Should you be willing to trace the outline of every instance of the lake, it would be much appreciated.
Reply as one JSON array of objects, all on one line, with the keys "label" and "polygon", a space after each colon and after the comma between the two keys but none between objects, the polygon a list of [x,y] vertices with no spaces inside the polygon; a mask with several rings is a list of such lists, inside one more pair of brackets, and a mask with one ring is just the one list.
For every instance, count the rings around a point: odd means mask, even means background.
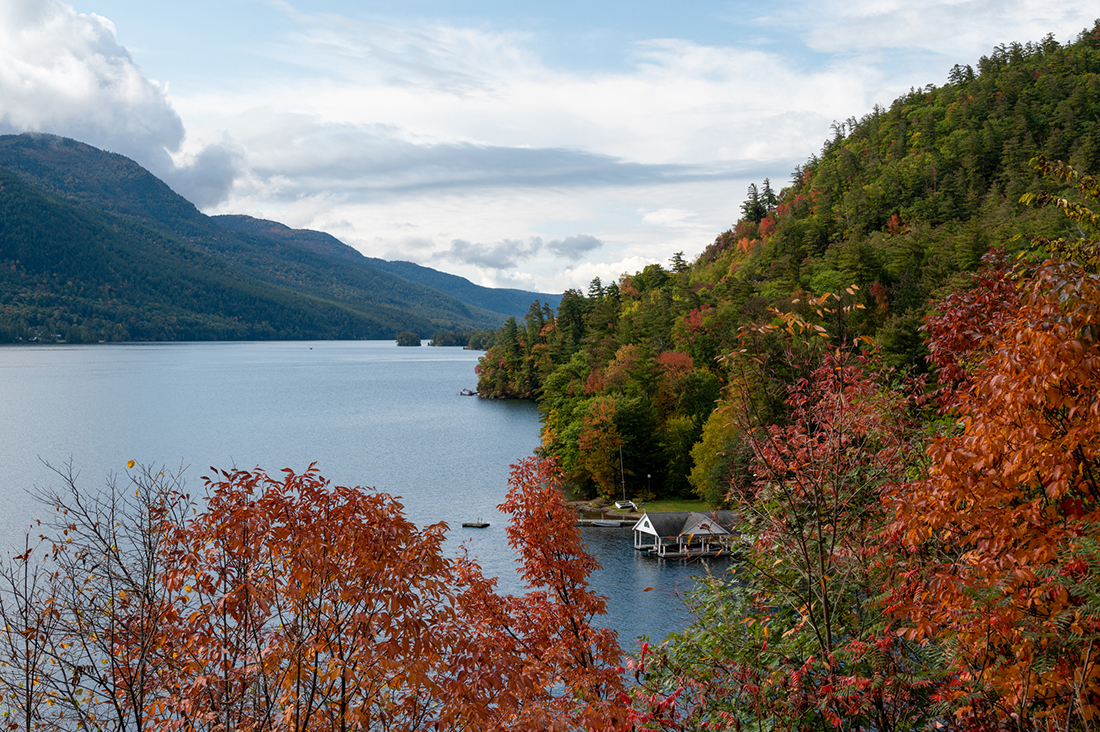
[{"label": "lake", "polygon": [[[533,403],[483,400],[458,393],[477,384],[474,367],[481,353],[454,348],[399,348],[392,342],[365,342],[184,343],[0,346],[0,490],[5,508],[0,534],[4,547],[21,542],[25,529],[43,512],[27,493],[33,487],[59,484],[45,463],[61,466],[71,461],[85,490],[95,490],[112,474],[123,477],[127,460],[174,469],[184,466],[187,483],[197,492],[201,477],[216,469],[263,467],[271,475],[286,467],[300,472],[316,461],[321,474],[336,484],[371,486],[400,497],[408,517],[419,525],[448,522],[448,550],[457,553],[463,541],[488,575],[500,577],[501,591],[522,592],[504,532],[505,518],[495,509],[506,494],[509,465],[532,453],[539,443],[538,411]],[[679,597],[706,565],[650,559],[633,551],[629,529],[584,528],[584,540],[603,565],[592,586],[610,602],[606,625],[617,630],[626,649],[641,635],[656,640],[682,627],[688,617]],[[487,529],[462,529],[461,522],[481,518],[491,523]]]}]

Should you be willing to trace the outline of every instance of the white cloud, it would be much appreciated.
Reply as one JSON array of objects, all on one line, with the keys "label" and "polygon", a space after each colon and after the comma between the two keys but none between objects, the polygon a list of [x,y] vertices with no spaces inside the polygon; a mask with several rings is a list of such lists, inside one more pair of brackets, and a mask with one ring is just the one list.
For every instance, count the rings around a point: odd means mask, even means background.
[{"label": "white cloud", "polygon": [[184,124],[167,99],[165,87],[145,77],[126,49],[117,42],[113,23],[97,14],[78,14],[70,5],[54,0],[5,0],[0,3],[0,133],[45,132],[70,137],[135,159],[199,205],[211,205],[225,198],[235,175],[237,155],[227,147],[217,146],[196,150],[186,165],[177,166],[171,158],[184,140]]},{"label": "white cloud", "polygon": [[[755,50],[704,47],[685,41],[654,41],[635,45],[631,70],[595,73],[564,72],[546,66],[525,49],[526,36],[437,27],[415,28],[347,23],[333,17],[297,17],[297,62],[319,77],[285,78],[175,101],[198,140],[232,129],[232,140],[245,151],[247,171],[218,212],[244,212],[276,218],[296,227],[319,227],[333,219],[352,222],[338,235],[371,256],[398,257],[454,271],[484,282],[501,282],[502,268],[522,267],[554,290],[577,285],[572,260],[599,257],[585,265],[607,267],[603,260],[623,261],[623,249],[646,254],[647,263],[666,259],[670,251],[698,252],[736,218],[737,205],[748,183],[769,176],[778,183],[826,137],[830,122],[873,104],[869,73],[858,82],[828,68],[804,75],[779,56]],[[639,207],[651,212],[676,207],[676,217],[642,221]],[[601,245],[581,248],[578,231]],[[533,238],[562,244],[530,248]],[[291,45],[269,52],[291,57]]]},{"label": "white cloud", "polygon": [[58,0],[0,0],[0,126],[7,130],[38,129],[71,136],[133,156],[212,213],[246,213],[331,232],[370,255],[406,259],[456,272],[483,283],[551,290],[585,286],[594,275],[609,281],[682,250],[693,257],[734,221],[747,184],[769,177],[778,191],[796,165],[821,148],[832,121],[862,115],[913,86],[943,82],[952,63],[972,63],[999,42],[1038,40],[1050,30],[1065,42],[1091,20],[1094,11],[1083,0],[885,0],[808,0],[770,5],[767,16],[729,21],[738,45],[711,45],[688,38],[651,39],[616,47],[620,62],[597,70],[552,65],[539,55],[539,26],[386,19],[303,12],[280,0],[269,0],[281,31],[251,36],[243,55],[251,76],[227,66],[225,73],[180,85],[196,92],[174,93],[144,77],[103,17],[78,14]]},{"label": "white cloud", "polygon": [[541,249],[543,243],[539,237],[531,237],[526,240],[506,239],[489,245],[457,239],[453,240],[449,249],[439,254],[443,258],[485,269],[503,270],[515,268],[519,262],[529,259]]},{"label": "white cloud", "polygon": [[808,29],[808,42],[813,49],[827,53],[843,53],[882,49],[920,49],[954,59],[953,63],[974,63],[979,56],[988,54],[993,46],[1002,43],[1037,41],[1050,32],[1064,42],[1073,39],[1097,13],[1095,3],[1084,0],[1053,2],[1042,0],[913,0],[908,2],[869,0],[828,0],[810,6],[801,18],[800,27]]},{"label": "white cloud", "polygon": [[642,217],[642,221],[647,224],[659,226],[674,224],[682,224],[690,220],[697,215],[694,211],[681,209],[667,208],[663,208],[645,213]]},{"label": "white cloud", "polygon": [[602,247],[603,243],[596,237],[589,235],[572,235],[560,240],[553,240],[547,243],[547,249],[558,255],[570,261],[574,261],[586,254]]},{"label": "white cloud", "polygon": [[7,0],[0,4],[0,124],[8,131],[40,131],[72,136],[92,144],[136,157],[153,158],[163,163],[169,150],[177,149],[184,136],[183,123],[167,102],[163,88],[145,78],[126,50],[116,42],[113,24],[101,16],[77,14],[70,6],[54,0]]},{"label": "white cloud", "polygon": [[612,262],[600,263],[584,263],[570,268],[564,273],[575,283],[572,287],[586,292],[589,283],[598,276],[605,285],[614,282],[618,282],[622,275],[630,275],[643,270],[646,266],[663,261],[639,256],[627,256]]}]

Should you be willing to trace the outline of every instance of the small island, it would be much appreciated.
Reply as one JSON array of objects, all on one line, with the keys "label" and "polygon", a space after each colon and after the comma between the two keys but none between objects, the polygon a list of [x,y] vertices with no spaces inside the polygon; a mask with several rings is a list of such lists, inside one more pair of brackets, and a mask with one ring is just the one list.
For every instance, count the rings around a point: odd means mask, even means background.
[{"label": "small island", "polygon": [[421,346],[421,339],[415,332],[404,331],[406,332],[401,332],[396,335],[396,342],[397,346]]}]

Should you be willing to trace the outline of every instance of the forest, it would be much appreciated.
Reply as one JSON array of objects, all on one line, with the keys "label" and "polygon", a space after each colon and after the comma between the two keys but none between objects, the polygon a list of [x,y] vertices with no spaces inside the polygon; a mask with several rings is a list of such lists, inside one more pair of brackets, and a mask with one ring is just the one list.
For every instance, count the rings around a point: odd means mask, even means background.
[{"label": "forest", "polygon": [[[368,258],[328,234],[240,216],[208,217],[133,160],[69,139],[40,134],[0,135],[0,342],[97,342],[142,340],[391,339],[404,330],[426,338],[435,331],[498,327],[510,312],[522,312],[537,293],[490,290],[428,268]],[[493,312],[484,306],[505,307],[505,312]]]},{"label": "forest", "polygon": [[[1064,46],[1051,40],[999,47],[974,68],[957,66],[945,86],[918,89],[859,120],[847,120],[778,194],[769,180],[749,189],[740,220],[690,263],[682,257],[565,295],[557,309],[535,302],[522,322],[510,318],[478,365],[479,391],[485,397],[538,399],[543,419],[542,448],[514,467],[503,509],[528,591],[504,596],[468,556],[443,556],[443,525],[415,527],[392,497],[370,489],[332,486],[314,470],[270,476],[260,470],[215,472],[193,497],[167,472],[130,464],[125,483],[89,498],[69,471],[59,471],[61,488],[39,494],[50,515],[0,574],[0,686],[12,729],[358,730],[1090,730],[1100,720],[1100,183],[1087,171],[1100,168],[1100,24]],[[698,494],[741,515],[732,571],[702,580],[688,599],[693,619],[684,630],[628,656],[598,621],[607,608],[587,584],[596,561],[585,550],[563,491],[614,494],[620,448],[636,494],[648,472],[661,494]]]},{"label": "forest", "polygon": [[[970,287],[984,257],[994,251],[1041,256],[1033,240],[1072,234],[1077,224],[1054,208],[1021,203],[1023,193],[1074,195],[1072,186],[1037,169],[1030,161],[1040,155],[1084,171],[1100,169],[1100,59],[1091,30],[1064,47],[1049,37],[1040,42],[999,47],[973,67],[955,66],[946,85],[917,89],[861,118],[836,123],[821,152],[796,169],[788,186],[776,193],[770,180],[750,187],[738,221],[691,262],[675,254],[667,268],[656,263],[607,285],[595,279],[585,292],[566,291],[556,313],[536,304],[522,322],[508,321],[479,367],[479,392],[485,397],[537,399],[543,415],[543,454],[558,459],[572,488],[586,495],[615,493],[619,484],[621,446],[628,493],[641,497],[649,474],[657,497],[697,495],[718,507],[730,482],[747,479],[747,447],[716,404],[744,398],[727,355],[742,348],[747,335],[789,314],[811,317],[817,298],[839,296],[844,302],[821,321],[833,346],[842,347],[873,337],[883,367],[936,381],[924,321],[947,297]],[[752,346],[785,386],[799,375],[782,363],[784,342],[760,335]],[[783,388],[754,392],[761,409],[780,420],[785,409]]]}]

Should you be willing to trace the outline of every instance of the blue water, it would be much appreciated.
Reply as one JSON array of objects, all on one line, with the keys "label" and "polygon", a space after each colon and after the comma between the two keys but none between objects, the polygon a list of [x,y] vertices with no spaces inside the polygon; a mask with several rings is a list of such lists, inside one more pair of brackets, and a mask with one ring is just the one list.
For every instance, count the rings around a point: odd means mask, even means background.
[{"label": "blue water", "polygon": [[[475,387],[474,365],[480,353],[452,348],[398,348],[391,342],[283,342],[279,343],[188,343],[0,346],[0,492],[3,502],[0,537],[3,547],[21,543],[24,531],[42,512],[28,491],[60,483],[47,465],[73,464],[84,490],[94,490],[112,475],[124,476],[126,461],[180,469],[195,493],[212,468],[306,469],[313,461],[333,483],[372,486],[400,497],[408,517],[421,526],[443,520],[450,526],[448,551],[457,552],[462,542],[504,592],[523,591],[504,532],[505,519],[496,509],[506,493],[509,465],[530,454],[539,444],[538,412],[533,403],[491,401],[458,395],[461,389]],[[679,596],[706,566],[656,560],[635,554],[628,529],[583,529],[585,541],[604,566],[592,583],[608,600],[607,625],[617,630],[626,648],[640,635],[656,640],[681,627],[688,618]],[[461,522],[481,518],[491,523],[488,529],[462,529]]]}]

